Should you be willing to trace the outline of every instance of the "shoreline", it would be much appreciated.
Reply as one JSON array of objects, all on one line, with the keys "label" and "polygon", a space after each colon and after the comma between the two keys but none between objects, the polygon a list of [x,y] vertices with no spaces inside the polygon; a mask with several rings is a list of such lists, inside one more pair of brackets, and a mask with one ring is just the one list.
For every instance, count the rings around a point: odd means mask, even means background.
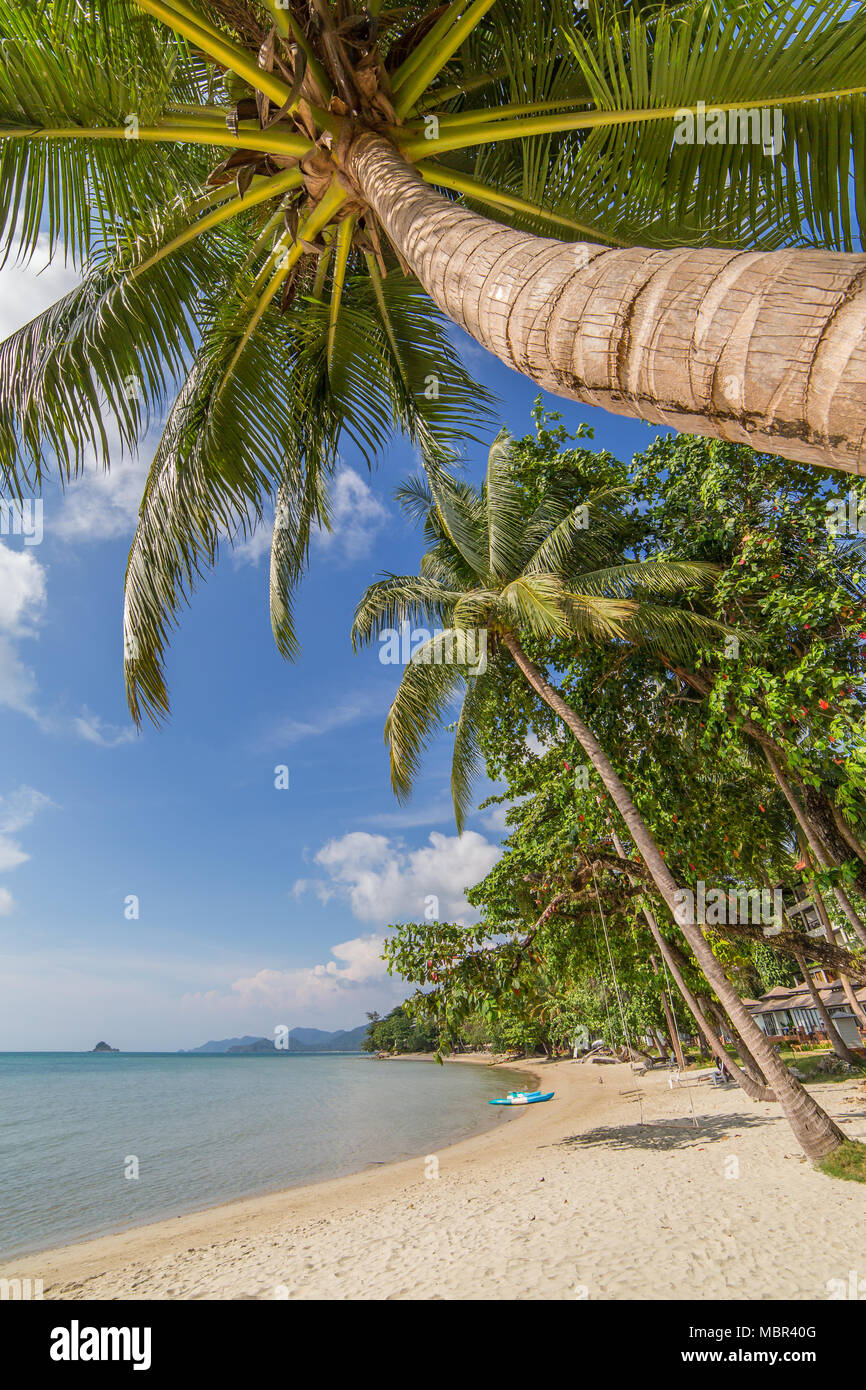
[{"label": "shoreline", "polygon": [[[22,1258],[0,1269],[1,1276],[42,1278],[46,1299],[630,1299],[819,1299],[861,1264],[866,1187],[816,1173],[800,1153],[777,1103],[751,1103],[737,1089],[696,1085],[670,1090],[664,1071],[637,1080],[627,1063],[599,1065],[535,1059],[500,1064],[556,1092],[553,1102],[511,1110],[503,1122],[432,1154],[400,1160],[337,1178],[227,1203]],[[810,1086],[853,1138],[866,1140],[866,1089],[854,1081]],[[478,1054],[451,1059],[449,1065],[491,1064]]]},{"label": "shoreline", "polygon": [[[161,1225],[228,1209],[242,1202],[257,1202],[266,1198],[317,1189],[329,1183],[342,1182],[372,1171],[384,1171],[398,1164],[416,1161],[421,1157],[421,1149],[393,1158],[369,1161],[363,1167],[318,1178],[308,1178],[292,1184],[262,1188],[160,1216],[73,1238],[60,1245],[51,1244],[9,1256],[0,1251],[0,1277],[10,1277],[9,1270],[44,1257],[64,1254],[99,1241],[150,1230]],[[525,1072],[526,1058],[510,1062],[503,1055],[477,1054],[462,1054],[444,1059],[446,1064],[453,1062],[483,1064],[525,1074],[527,1078],[537,1080],[537,1073],[531,1069]],[[451,1149],[500,1127],[502,1123],[519,1112],[500,1111],[492,1119],[488,1117],[469,1133],[463,1132],[443,1147]],[[405,1053],[376,1057],[372,1054],[346,1053],[338,1055],[363,1057],[367,1060],[417,1061],[434,1065],[432,1053]]]},{"label": "shoreline", "polygon": [[[422,1156],[420,1151],[403,1157],[368,1163],[363,1167],[338,1176],[311,1180],[293,1185],[264,1190],[193,1208],[187,1211],[97,1234],[84,1236],[60,1245],[52,1245],[7,1258],[0,1254],[0,1277],[45,1277],[33,1272],[32,1266],[65,1268],[68,1263],[73,1265],[76,1251],[84,1255],[92,1248],[96,1256],[101,1255],[102,1242],[119,1242],[125,1239],[145,1241],[151,1232],[158,1242],[164,1234],[176,1234],[178,1223],[204,1221],[213,1216],[218,1224],[242,1205],[257,1209],[249,1214],[257,1216],[259,1204],[287,1197],[319,1194],[321,1190],[350,1184],[366,1175],[383,1176],[404,1165],[417,1165]],[[474,1053],[457,1055],[445,1059],[445,1066],[453,1063],[497,1066],[507,1072],[520,1072],[530,1083],[538,1080],[535,1062],[543,1063],[545,1059],[521,1059],[510,1061],[497,1055]],[[499,1131],[528,1107],[515,1107],[486,1123],[474,1133],[455,1140],[439,1152],[450,1153],[484,1136]],[[432,1053],[402,1053],[369,1059],[385,1061],[421,1061],[434,1065]]]}]

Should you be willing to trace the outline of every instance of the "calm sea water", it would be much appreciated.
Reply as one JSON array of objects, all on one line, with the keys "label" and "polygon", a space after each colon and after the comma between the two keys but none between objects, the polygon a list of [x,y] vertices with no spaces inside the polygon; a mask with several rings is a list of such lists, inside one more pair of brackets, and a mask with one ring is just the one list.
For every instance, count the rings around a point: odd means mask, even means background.
[{"label": "calm sea water", "polygon": [[[473,1066],[438,1067],[428,1062],[381,1062],[353,1055],[257,1056],[148,1054],[0,1053],[0,1256],[10,1256],[117,1230],[247,1195],[336,1176],[406,1156],[429,1153],[460,1138],[506,1120],[513,1111],[488,1105],[489,1098],[526,1084],[517,1074]],[[138,1179],[124,1176],[138,1159]]]}]

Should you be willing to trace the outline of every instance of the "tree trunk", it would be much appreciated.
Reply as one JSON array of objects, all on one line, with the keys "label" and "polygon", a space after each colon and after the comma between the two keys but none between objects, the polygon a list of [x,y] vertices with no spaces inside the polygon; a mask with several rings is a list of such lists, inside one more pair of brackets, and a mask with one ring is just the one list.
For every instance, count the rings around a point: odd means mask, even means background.
[{"label": "tree trunk", "polygon": [[[678,1031],[667,995],[662,979],[661,1000],[669,1036],[676,1060],[679,1067],[684,1071],[686,1064]],[[655,965],[655,958],[651,957],[654,970],[658,971]],[[667,1056],[667,1048],[663,1056]]]},{"label": "tree trunk", "polygon": [[[658,1048],[661,1061],[667,1061],[670,1055],[669,1049],[659,1028],[652,1026],[652,1035]],[[674,1045],[674,1034],[669,1033],[670,1043]],[[678,1057],[678,1065],[684,1065],[680,1063]],[[681,1047],[679,1053],[681,1057]],[[668,1011],[665,1009],[666,1015]]]},{"label": "tree trunk", "polygon": [[615,248],[532,236],[494,222],[433,191],[395,147],[382,137],[362,131],[338,151],[346,177],[373,210],[394,245],[439,308],[502,361],[556,394],[671,428],[744,443],[757,450],[850,472],[864,471],[866,429],[866,256],[801,248],[762,252],[707,248]]},{"label": "tree trunk", "polygon": [[[814,900],[824,931],[827,940],[835,944],[835,934],[822,896],[816,885],[812,884],[810,888],[810,895]],[[857,998],[848,975],[840,971],[839,977],[850,1006],[863,1027],[866,1028],[866,1012]]]},{"label": "tree trunk", "polygon": [[[790,806],[812,852],[820,867],[825,868],[832,867],[826,848],[806,815],[782,771],[777,756],[768,749],[764,748],[765,757],[778,784]],[[860,941],[866,946],[866,927],[843,890],[837,887],[834,892],[840,907]]]},{"label": "tree trunk", "polygon": [[680,920],[683,915],[678,886],[664,862],[664,858],[625,787],[594,735],[530,660],[512,632],[501,633],[502,641],[534,690],[571,730],[598,773],[622,818],[657,887],[689,945],[705,977],[748,1046],[779,1101],[797,1139],[807,1156],[814,1161],[828,1156],[846,1140],[843,1132],[789,1071],[753,1019],[727,977],[698,924]]},{"label": "tree trunk", "polygon": [[766,1081],[755,1059],[734,1026],[719,1005],[715,1001],[707,999],[708,1010],[712,1015],[720,1029],[728,1031],[734,1040],[734,1044],[742,1060],[745,1072],[762,1086],[766,1086]]},{"label": "tree trunk", "polygon": [[797,962],[812,999],[814,1007],[820,1015],[826,1033],[834,1054],[847,1065],[854,1066],[855,1060],[835,1025],[809,971],[804,957],[801,952],[797,957]]},{"label": "tree trunk", "polygon": [[847,975],[842,974],[839,979],[843,987],[843,991],[854,1014],[855,1018],[859,1019],[859,1025],[862,1029],[866,1029],[866,1012],[860,1002],[857,998],[850,979]]},{"label": "tree trunk", "polygon": [[[854,881],[860,892],[866,895],[866,850],[833,801],[830,788],[823,781],[819,787],[803,786],[804,815],[808,816],[811,828],[821,839],[834,861],[838,864],[850,858],[848,850],[852,850],[861,863]],[[756,743],[764,752],[773,754],[780,774],[787,780],[787,758],[784,750],[772,737],[763,726],[729,708],[728,713],[729,720]],[[666,667],[698,693],[708,697],[713,691],[716,683],[703,671],[698,674],[678,664],[663,653],[658,653],[660,659]],[[786,796],[801,825],[798,806]],[[782,782],[774,769],[774,775],[783,791]]]},{"label": "tree trunk", "polygon": [[860,859],[866,862],[866,852],[852,829],[848,824],[844,816],[837,806],[827,797],[828,808],[838,831],[841,837]]},{"label": "tree trunk", "polygon": [[[704,1053],[703,1040],[707,1040],[712,1054],[725,1063],[740,1088],[753,1100],[774,1100],[775,1096],[756,1067],[759,1083],[736,1065],[727,1054],[720,1038],[715,1033],[698,1001],[686,983],[672,946],[662,934],[654,914],[644,902],[641,908],[652,935],[682,997],[698,1025],[698,1039],[701,1052]],[[615,830],[612,834],[613,843],[620,857],[626,859],[625,850]],[[686,1064],[680,1048],[677,1055],[680,1067],[684,1068]],[[635,882],[630,874],[630,882]]]}]

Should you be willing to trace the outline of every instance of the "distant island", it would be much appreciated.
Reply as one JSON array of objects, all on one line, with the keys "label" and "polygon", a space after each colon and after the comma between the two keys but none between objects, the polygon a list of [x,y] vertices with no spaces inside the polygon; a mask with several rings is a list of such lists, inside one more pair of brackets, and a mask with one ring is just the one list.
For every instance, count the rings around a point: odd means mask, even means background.
[{"label": "distant island", "polygon": [[105,1041],[99,1041],[92,1050],[95,1053],[118,1053],[120,1049],[109,1046]]},{"label": "distant island", "polygon": [[344,1052],[360,1052],[370,1024],[365,1024],[351,1030],[338,1030],[332,1033],[310,1028],[294,1028],[288,1034],[288,1047],[275,1047],[275,1038],[246,1036],[219,1040],[212,1040],[197,1048],[179,1050],[187,1055],[198,1054],[264,1054],[272,1052],[299,1053]]}]

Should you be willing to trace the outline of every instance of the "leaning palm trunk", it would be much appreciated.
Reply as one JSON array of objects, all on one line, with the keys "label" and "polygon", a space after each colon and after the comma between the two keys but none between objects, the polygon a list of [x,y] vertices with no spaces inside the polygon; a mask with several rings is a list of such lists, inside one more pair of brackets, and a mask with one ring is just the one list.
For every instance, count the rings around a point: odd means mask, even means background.
[{"label": "leaning palm trunk", "polygon": [[[854,880],[860,891],[866,894],[866,849],[834,803],[831,786],[822,780],[816,788],[802,783],[799,791],[803,804],[794,795],[785,752],[762,725],[731,705],[727,709],[728,720],[751,738],[765,754],[777,781],[805,834],[807,821],[811,832],[818,837],[837,864],[844,862],[852,851],[861,864]],[[708,679],[705,672],[696,673],[659,652],[665,666],[703,696],[709,696],[714,691],[714,682]]]},{"label": "leaning palm trunk", "polygon": [[566,243],[522,233],[487,219],[431,191],[393,145],[373,134],[361,133],[342,150],[345,172],[436,305],[499,358],[553,393],[676,429],[731,440],[801,461],[859,473],[866,456],[866,256],[804,249],[757,252],[703,248],[614,248],[583,242]]},{"label": "leaning palm trunk", "polygon": [[[827,941],[835,945],[835,933],[822,895],[816,884],[812,883],[810,887],[810,895],[815,904]],[[839,977],[846,997],[851,1008],[861,1027],[866,1027],[866,1013],[856,996],[849,976],[840,970]]]},{"label": "leaning palm trunk", "polygon": [[[756,1066],[754,1078],[734,1063],[726,1051],[720,1036],[713,1029],[701,1004],[689,988],[669,943],[661,934],[655,915],[645,902],[641,907],[647,924],[665,963],[682,997],[694,1018],[713,1055],[726,1066],[741,1089],[753,1100],[775,1100],[773,1092],[767,1087]],[[621,858],[626,858],[624,846],[615,832],[612,837],[615,849]],[[675,1030],[675,1022],[671,1019],[668,1005],[663,988],[662,995],[665,1012],[671,1028]],[[672,1038],[676,1037],[680,1067],[685,1066],[677,1034],[672,1030]],[[750,1058],[741,1053],[747,1065]],[[635,879],[629,874],[630,882],[634,885]]]},{"label": "leaning palm trunk", "polygon": [[679,921],[678,887],[660,851],[627,790],[594,735],[575,712],[553,688],[523,650],[513,633],[503,632],[500,638],[533,689],[571,730],[595,768],[621,816],[658,889],[681,930],[707,980],[749,1048],[780,1103],[796,1137],[807,1156],[814,1161],[827,1157],[846,1140],[842,1131],[788,1070],[740,999],[698,925]]},{"label": "leaning palm trunk", "polygon": [[815,1008],[819,1015],[833,1052],[842,1062],[849,1066],[854,1066],[855,1060],[832,1019],[809,970],[803,953],[798,953],[796,957],[797,963]]},{"label": "leaning palm trunk", "polygon": [[713,1017],[722,1032],[727,1031],[733,1038],[735,1047],[743,1061],[744,1068],[748,1075],[762,1086],[766,1084],[759,1067],[744,1041],[719,1005],[711,999],[701,996],[699,1001]]},{"label": "leaning palm trunk", "polygon": [[[773,752],[765,747],[764,752],[769,766],[800,826],[808,845],[818,864],[822,868],[831,867],[831,860],[810,822],[782,771],[778,759]],[[866,944],[866,927],[844,890],[838,886],[833,889],[841,909],[861,943]],[[828,940],[836,940],[831,933]]]},{"label": "leaning palm trunk", "polygon": [[[750,1075],[747,1070],[740,1068],[727,1053],[720,1035],[714,1031],[700,1002],[691,992],[667,943],[659,930],[654,914],[645,907],[644,913],[650,929],[674,980],[683,998],[693,1015],[700,1031],[707,1043],[711,1052],[728,1070],[737,1084],[749,1098],[755,1101],[767,1101],[777,1099],[772,1091],[759,1077],[760,1073],[756,1066],[756,1076]],[[747,1056],[742,1059],[747,1063]]]}]

